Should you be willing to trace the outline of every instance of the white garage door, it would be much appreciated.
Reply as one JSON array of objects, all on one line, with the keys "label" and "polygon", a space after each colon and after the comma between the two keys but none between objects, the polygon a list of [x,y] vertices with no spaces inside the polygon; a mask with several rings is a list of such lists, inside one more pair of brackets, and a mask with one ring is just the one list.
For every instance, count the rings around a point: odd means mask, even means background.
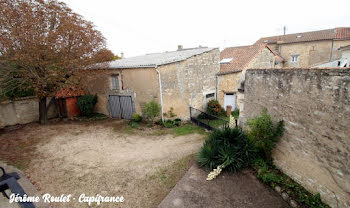
[{"label": "white garage door", "polygon": [[224,109],[226,110],[228,109],[226,109],[228,105],[232,106],[232,110],[233,110],[237,107],[235,106],[236,104],[236,95],[233,93],[225,93],[224,98]]}]

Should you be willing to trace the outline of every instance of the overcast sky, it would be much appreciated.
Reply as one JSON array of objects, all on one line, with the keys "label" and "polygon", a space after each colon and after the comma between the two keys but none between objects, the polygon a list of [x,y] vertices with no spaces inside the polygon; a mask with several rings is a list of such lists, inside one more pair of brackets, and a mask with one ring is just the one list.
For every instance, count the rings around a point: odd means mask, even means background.
[{"label": "overcast sky", "polygon": [[283,26],[287,25],[287,33],[293,33],[339,27],[350,27],[350,0],[334,0],[330,1],[320,0],[292,0],[288,1],[276,0],[260,0],[256,1],[248,0],[197,0],[124,0],[120,1],[114,0],[63,0],[72,9],[94,23],[107,39],[108,48],[116,54],[124,52],[125,58],[150,53],[176,50],[178,45],[182,45],[186,48],[200,46],[218,47],[222,48],[226,47],[252,44],[261,37],[283,34]]}]

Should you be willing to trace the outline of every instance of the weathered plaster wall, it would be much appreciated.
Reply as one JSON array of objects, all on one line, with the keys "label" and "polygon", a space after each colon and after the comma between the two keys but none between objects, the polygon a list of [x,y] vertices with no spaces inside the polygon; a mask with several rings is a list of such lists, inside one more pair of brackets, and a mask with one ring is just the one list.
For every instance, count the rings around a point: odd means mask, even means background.
[{"label": "weathered plaster wall", "polygon": [[276,122],[282,118],[285,122],[285,134],[277,146],[273,154],[275,164],[283,171],[312,192],[320,192],[322,199],[333,207],[337,207],[336,195],[341,208],[350,207],[350,90],[350,69],[317,70],[305,69],[273,69],[247,70],[245,77],[244,98],[244,108],[240,116],[240,124],[244,124],[247,119],[258,115],[265,106]]},{"label": "weathered plaster wall", "polygon": [[[316,64],[328,62],[330,60],[332,51],[332,41],[330,40],[325,40],[323,41],[319,41],[305,42],[285,44],[280,45],[280,53],[282,57],[286,59],[285,67],[308,67]],[[299,61],[296,63],[292,63],[291,60],[291,56],[294,55],[299,55]]]},{"label": "weathered plaster wall", "polygon": [[[218,99],[221,106],[224,106],[224,97],[225,93],[233,93],[231,92],[237,93],[238,89],[238,85],[240,77],[242,73],[241,71],[237,72],[234,72],[229,74],[219,75],[218,78]],[[240,107],[236,105],[238,108]]]},{"label": "weathered plaster wall", "polygon": [[[27,99],[22,99],[14,101],[9,101],[11,100],[0,102],[0,128],[7,126],[19,124],[24,124],[32,122],[35,122],[39,120],[39,107],[38,100],[34,98],[25,98]],[[51,118],[57,117],[57,110],[55,106],[56,105],[51,105],[48,112],[48,117]],[[48,104],[50,99],[47,100]]]},{"label": "weathered plaster wall", "polygon": [[[142,113],[142,109],[145,102],[148,102],[152,100],[159,102],[159,90],[158,77],[157,73],[154,68],[136,68],[134,69],[116,69],[98,70],[88,71],[84,74],[84,78],[82,81],[83,84],[91,94],[97,94],[98,98],[98,102],[96,105],[96,112],[102,113],[106,115],[110,115],[108,108],[108,95],[126,95],[131,96],[133,101],[134,106],[134,111],[138,113]],[[111,85],[111,75],[115,75],[119,73],[119,82],[120,90],[112,90]],[[124,89],[121,89],[123,85]]]},{"label": "weathered plaster wall", "polygon": [[161,72],[163,96],[164,112],[168,112],[172,106],[174,109],[174,113],[180,118],[185,119],[189,119],[189,106],[200,109],[203,109],[206,101],[205,99],[205,95],[211,93],[216,93],[216,80],[215,76],[219,71],[220,53],[218,49],[214,49],[214,50],[195,56],[181,62],[160,66],[159,71]]},{"label": "weathered plaster wall", "polygon": [[[269,44],[269,47],[278,52],[279,52],[282,57],[286,59],[286,64],[285,62],[284,67],[308,67],[329,62],[337,59],[341,58],[341,51],[337,49],[343,46],[350,45],[350,40],[323,40],[319,41],[315,41],[294,43],[282,44]],[[291,63],[291,55],[299,55],[299,63]],[[254,68],[253,66],[248,68]]]}]

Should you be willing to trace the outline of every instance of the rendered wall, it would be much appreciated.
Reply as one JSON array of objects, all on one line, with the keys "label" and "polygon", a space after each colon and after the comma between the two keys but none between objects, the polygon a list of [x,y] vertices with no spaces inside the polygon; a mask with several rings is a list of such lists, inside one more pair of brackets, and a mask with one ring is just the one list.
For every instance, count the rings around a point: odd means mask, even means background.
[{"label": "rendered wall", "polygon": [[[9,100],[0,102],[0,128],[2,128],[6,126],[16,125],[17,124],[25,124],[27,123],[39,121],[39,104],[37,99],[33,98],[23,98],[25,99],[21,99],[13,101]],[[48,112],[48,117],[51,118],[57,117],[57,110],[55,105],[51,105]],[[49,97],[47,100],[48,104],[50,100],[50,98]]]},{"label": "rendered wall", "polygon": [[312,192],[319,192],[323,200],[333,207],[337,207],[337,198],[340,208],[350,207],[350,82],[350,69],[330,69],[326,70],[314,69],[258,69],[256,70],[246,70],[244,90],[244,107],[240,115],[240,124],[244,126],[247,119],[258,115],[265,106],[275,121],[283,119],[285,123],[285,134],[273,152],[274,162],[281,170]]}]

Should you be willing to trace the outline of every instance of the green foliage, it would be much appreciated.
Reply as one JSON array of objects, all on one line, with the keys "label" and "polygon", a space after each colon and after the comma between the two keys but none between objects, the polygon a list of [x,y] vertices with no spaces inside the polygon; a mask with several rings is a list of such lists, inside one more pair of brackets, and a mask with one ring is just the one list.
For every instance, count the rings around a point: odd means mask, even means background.
[{"label": "green foliage", "polygon": [[247,126],[249,127],[248,136],[250,141],[257,149],[263,158],[270,160],[271,158],[271,152],[274,147],[279,140],[283,136],[284,126],[284,122],[280,121],[276,124],[273,123],[271,117],[268,113],[266,108],[264,108],[259,116],[254,118],[247,121]]},{"label": "green foliage", "polygon": [[80,97],[79,96],[77,104],[83,116],[89,116],[93,115],[95,104],[96,106],[97,100],[97,96],[95,95],[85,95]]},{"label": "green foliage", "polygon": [[182,119],[177,118],[173,120],[168,120],[162,123],[164,127],[169,128],[173,128],[177,126],[181,126],[182,121],[180,120]]},{"label": "green foliage", "polygon": [[210,100],[207,105],[207,113],[212,115],[217,116],[224,115],[225,113],[224,109],[221,106],[217,100]]},{"label": "green foliage", "polygon": [[231,115],[236,119],[240,118],[239,117],[240,110],[237,108],[235,110],[231,112]]},{"label": "green foliage", "polygon": [[132,121],[137,122],[141,122],[143,118],[141,118],[143,117],[136,113],[133,113],[132,117]]},{"label": "green foliage", "polygon": [[271,165],[267,163],[261,158],[254,161],[253,166],[257,171],[257,175],[258,179],[264,183],[273,187],[277,185],[279,186],[286,192],[300,203],[305,205],[301,207],[322,208],[329,208],[329,206],[325,204],[321,201],[320,194],[316,194],[314,195],[310,193],[300,185]]},{"label": "green foliage", "polygon": [[241,169],[247,167],[252,159],[254,158],[255,154],[253,146],[249,142],[247,138],[243,132],[237,128],[233,129],[227,128],[216,130],[211,133],[209,137],[201,148],[197,156],[197,160],[201,166],[211,169],[213,169],[220,165],[224,164],[224,168],[230,171],[236,171]]},{"label": "green foliage", "polygon": [[145,104],[145,106],[144,110],[143,115],[145,115],[146,118],[152,122],[152,124],[154,123],[154,119],[159,116],[160,116],[160,112],[161,108],[159,104],[153,100],[154,101],[150,101],[150,102]]},{"label": "green foliage", "polygon": [[163,126],[167,128],[171,128],[175,127],[174,122],[172,120],[168,120],[164,122],[163,125]]},{"label": "green foliage", "polygon": [[135,121],[132,120],[129,124],[131,128],[138,128],[139,127],[139,123]]}]

